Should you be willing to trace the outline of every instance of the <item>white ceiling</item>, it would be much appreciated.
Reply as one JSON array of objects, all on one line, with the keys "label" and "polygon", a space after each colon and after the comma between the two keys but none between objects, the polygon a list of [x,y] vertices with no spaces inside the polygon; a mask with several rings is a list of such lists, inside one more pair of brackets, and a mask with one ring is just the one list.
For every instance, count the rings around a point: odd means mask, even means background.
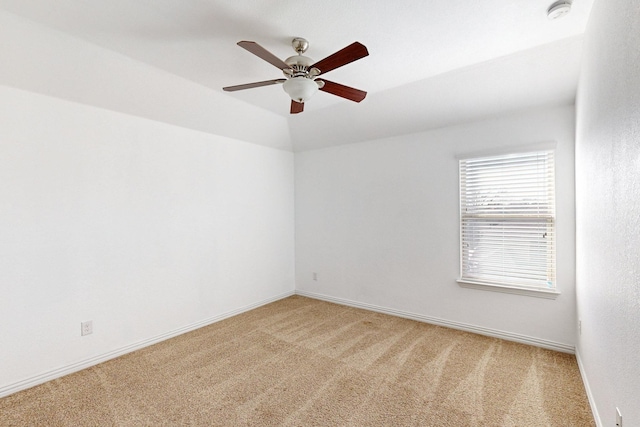
[{"label": "white ceiling", "polygon": [[[174,74],[220,94],[280,115],[288,120],[295,151],[299,150],[411,132],[547,103],[570,103],[574,100],[578,77],[582,36],[593,0],[574,0],[572,12],[564,18],[551,22],[545,15],[552,0],[401,0],[392,2],[383,0],[266,1],[250,0],[111,0],[107,1],[67,0],[0,0],[2,9]],[[367,46],[370,56],[331,72],[327,79],[368,91],[367,97],[360,105],[319,91],[306,105],[304,113],[289,117],[289,98],[278,85],[229,93],[221,91],[221,87],[283,77],[279,70],[237,46],[239,40],[254,40],[282,59],[294,54],[289,41],[296,36],[306,37],[311,43],[306,55],[319,60],[357,40]]]}]

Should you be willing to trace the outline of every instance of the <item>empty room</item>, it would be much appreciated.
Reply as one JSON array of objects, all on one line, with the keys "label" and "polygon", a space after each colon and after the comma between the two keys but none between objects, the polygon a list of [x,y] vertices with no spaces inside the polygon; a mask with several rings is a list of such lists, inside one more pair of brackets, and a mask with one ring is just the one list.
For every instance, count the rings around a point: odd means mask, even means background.
[{"label": "empty room", "polygon": [[135,426],[150,425],[255,426],[640,426],[640,3],[636,0],[339,1],[171,0],[144,1],[0,0],[0,426]]}]

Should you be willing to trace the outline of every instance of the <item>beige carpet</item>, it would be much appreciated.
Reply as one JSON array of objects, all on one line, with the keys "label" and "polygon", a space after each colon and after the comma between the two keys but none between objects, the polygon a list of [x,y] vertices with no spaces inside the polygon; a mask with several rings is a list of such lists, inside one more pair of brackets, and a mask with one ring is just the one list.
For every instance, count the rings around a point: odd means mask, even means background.
[{"label": "beige carpet", "polygon": [[548,426],[594,426],[574,356],[381,314],[294,296],[31,389],[0,399],[0,426],[150,426],[173,425],[227,426]]}]

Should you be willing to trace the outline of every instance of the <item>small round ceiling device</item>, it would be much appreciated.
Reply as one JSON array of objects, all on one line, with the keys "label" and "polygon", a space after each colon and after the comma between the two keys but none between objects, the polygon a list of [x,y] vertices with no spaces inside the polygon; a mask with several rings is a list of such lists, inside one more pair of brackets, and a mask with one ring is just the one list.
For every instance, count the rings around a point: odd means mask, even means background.
[{"label": "small round ceiling device", "polygon": [[551,20],[555,20],[560,18],[566,15],[570,12],[571,8],[571,2],[567,0],[560,0],[555,2],[551,5],[547,11],[548,18]]}]

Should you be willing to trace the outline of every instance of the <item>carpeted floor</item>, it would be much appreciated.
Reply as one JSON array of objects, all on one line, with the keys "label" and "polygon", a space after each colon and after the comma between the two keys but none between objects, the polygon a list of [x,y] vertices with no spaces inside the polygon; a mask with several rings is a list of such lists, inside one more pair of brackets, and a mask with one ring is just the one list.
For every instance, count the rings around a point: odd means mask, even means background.
[{"label": "carpeted floor", "polygon": [[224,426],[520,426],[595,426],[574,356],[362,310],[294,296],[19,393],[0,399],[0,426],[147,426],[178,425]]}]

